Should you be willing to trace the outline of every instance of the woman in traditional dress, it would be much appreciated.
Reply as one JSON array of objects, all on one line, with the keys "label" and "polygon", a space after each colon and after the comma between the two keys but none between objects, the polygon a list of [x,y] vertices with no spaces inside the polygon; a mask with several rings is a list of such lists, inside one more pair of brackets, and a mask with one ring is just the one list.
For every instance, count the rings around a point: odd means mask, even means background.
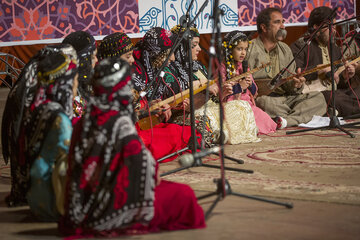
[{"label": "woman in traditional dress", "polygon": [[[165,73],[164,80],[167,86],[164,90],[163,94],[163,98],[170,98],[179,93],[183,92],[189,88],[190,77],[189,76],[189,46],[188,37],[190,37],[191,45],[191,56],[193,64],[192,65],[193,76],[192,76],[194,92],[199,88],[206,86],[208,81],[207,76],[208,75],[206,67],[198,60],[198,56],[201,51],[200,44],[200,35],[196,27],[192,26],[189,31],[189,35],[181,41],[178,47],[175,51],[175,61],[173,61],[164,69]],[[195,128],[202,136],[202,140],[203,138],[206,145],[202,147],[210,147],[218,143],[218,134],[212,132],[208,126],[208,119],[199,116],[195,116]],[[171,118],[169,122],[181,125],[191,126],[190,121],[190,111],[188,106],[185,111],[182,109],[173,109]],[[205,104],[205,91],[199,91],[194,97],[194,106],[196,110]],[[185,29],[179,25],[175,25],[170,31],[178,37],[176,38],[181,38],[185,31]],[[189,106],[189,100],[187,97],[184,101],[186,105]]]},{"label": "woman in traditional dress", "polygon": [[90,34],[84,31],[77,31],[71,33],[64,38],[63,43],[72,45],[75,49],[78,56],[79,66],[79,85],[77,94],[74,99],[74,110],[75,116],[74,121],[76,122],[82,115],[85,111],[87,102],[92,94],[92,91],[90,81],[93,73],[93,69],[97,61],[97,45],[94,37]]},{"label": "woman in traditional dress", "polygon": [[2,151],[6,165],[10,160],[11,174],[11,192],[6,198],[6,202],[9,207],[21,206],[27,204],[26,196],[29,186],[29,174],[31,163],[24,158],[24,152],[18,149],[22,149],[25,131],[24,124],[24,118],[29,115],[30,108],[39,87],[37,75],[38,71],[37,69],[39,62],[47,56],[51,54],[59,52],[65,54],[72,60],[77,61],[77,56],[75,50],[70,44],[59,44],[57,45],[49,45],[42,49],[34,56],[30,60],[23,69],[19,77],[10,91],[6,103],[2,121]]},{"label": "woman in traditional dress", "polygon": [[73,96],[77,89],[77,63],[65,55],[60,53],[55,53],[48,56],[39,62],[38,69],[38,81],[40,85],[34,100],[30,107],[30,112],[24,121],[24,148],[19,151],[25,151],[25,160],[31,163],[30,174],[30,187],[27,193],[27,200],[31,210],[40,220],[49,221],[56,221],[59,215],[63,210],[63,197],[64,179],[66,172],[67,159],[72,130],[71,118],[73,117],[73,110],[72,106]]},{"label": "woman in traditional dress", "polygon": [[[225,142],[232,144],[255,142],[260,140],[257,136],[257,130],[253,113],[249,104],[243,101],[236,101],[229,104],[225,104],[225,119],[224,132],[226,136]],[[203,100],[206,98],[201,94],[197,94],[196,102],[197,104],[195,114],[197,128],[202,134],[207,147],[212,147],[211,146],[219,143],[220,130],[219,103],[212,100],[208,101],[206,107]],[[175,61],[170,65],[170,69],[173,74],[173,78],[177,77],[177,80],[172,80],[171,76],[167,76],[167,81],[173,90],[182,89],[183,87],[188,88],[189,80],[188,70],[189,60],[187,59],[188,45],[188,41],[183,41],[179,48],[175,54]],[[196,28],[192,27],[190,30],[190,35],[192,38],[192,57],[194,60],[193,66],[194,76],[193,75],[195,89],[201,85],[207,84],[207,72],[205,67],[197,60],[197,56],[200,50],[199,43],[199,34]],[[185,33],[185,29],[180,26],[176,26],[171,30],[180,36]],[[218,88],[216,84],[213,84],[210,88],[210,93],[214,95],[218,94]],[[174,121],[181,123],[182,119]],[[229,93],[225,91],[223,95]],[[179,86],[178,82],[182,83]]]},{"label": "woman in traditional dress", "polygon": [[[222,77],[224,81],[232,79],[236,76],[248,71],[250,69],[242,69],[247,66],[245,59],[249,45],[249,41],[246,35],[240,31],[236,30],[225,35],[223,43],[223,50],[225,57],[225,61],[222,65]],[[227,83],[225,87],[232,87],[232,94],[225,96],[226,101],[239,100],[247,101],[250,105],[254,114],[256,123],[260,134],[268,134],[276,131],[276,124],[267,113],[255,105],[254,99],[257,94],[257,86],[251,74],[248,74],[245,78],[241,79],[236,83]]]},{"label": "woman in traditional dress", "polygon": [[205,227],[203,211],[199,205],[191,188],[186,185],[160,180],[157,173],[157,166],[156,162],[141,140],[134,125],[135,120],[132,103],[132,89],[129,65],[120,58],[105,58],[96,67],[93,81],[94,97],[91,101],[88,110],[74,130],[69,157],[68,179],[66,195],[65,216],[60,222],[59,228],[62,233],[79,237],[104,236],[114,236],[126,234],[153,232],[161,230],[173,230]]},{"label": "woman in traditional dress", "polygon": [[[106,36],[100,44],[98,55],[100,59],[117,56],[128,62],[132,67],[132,82],[134,86],[134,92],[140,92],[145,90],[148,83],[156,70],[164,61],[166,56],[173,44],[173,37],[171,33],[161,28],[153,28],[147,32],[135,50],[130,38],[126,34],[118,32]],[[141,129],[141,126],[137,122],[136,127],[141,138],[153,155],[155,159],[159,159],[185,148],[190,137],[190,128],[168,123],[165,122],[171,117],[171,110],[169,105],[165,104],[160,109],[160,113],[156,115],[160,117],[164,116],[164,121],[156,125],[154,124],[151,129]],[[134,107],[137,113],[146,112],[149,106],[146,95],[144,98],[134,100]],[[166,162],[177,158],[175,155],[162,162]],[[152,102],[160,101],[162,99],[156,99]],[[132,54],[134,51],[135,63]],[[145,62],[147,67],[144,67]]]}]

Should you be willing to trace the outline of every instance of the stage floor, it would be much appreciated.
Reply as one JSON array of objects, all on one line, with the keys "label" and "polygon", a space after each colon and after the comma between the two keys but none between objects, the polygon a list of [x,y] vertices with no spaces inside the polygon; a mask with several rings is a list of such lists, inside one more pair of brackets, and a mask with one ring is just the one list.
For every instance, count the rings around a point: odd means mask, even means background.
[{"label": "stage floor", "polygon": [[[268,136],[259,136],[263,139],[260,143],[226,146],[225,151],[227,155],[239,158],[245,161],[245,165],[238,165],[226,159],[226,166],[255,170],[253,174],[226,171],[226,176],[235,192],[251,194],[278,201],[294,203],[294,209],[288,209],[281,206],[234,196],[227,196],[217,204],[208,221],[206,229],[169,232],[165,232],[154,234],[123,237],[118,239],[180,239],[296,239],[359,239],[360,233],[360,164],[360,134],[359,130],[352,131],[357,137],[353,139],[340,133],[329,130],[308,134],[300,134],[290,137],[284,136],[285,130]],[[62,239],[61,234],[57,231],[57,223],[43,223],[36,220],[31,214],[28,207],[14,208],[10,209],[6,207],[4,200],[10,189],[9,167],[5,166],[1,154],[0,159],[0,239]],[[167,176],[166,179],[187,183],[192,186],[198,196],[208,193],[216,189],[212,180],[220,176],[219,170],[202,167],[197,167]],[[8,90],[0,87],[0,116],[2,116]],[[178,167],[178,162],[160,164],[162,172]],[[206,212],[214,199],[214,197],[200,201],[201,205]],[[212,156],[203,160],[209,164],[219,165],[219,161]]]}]

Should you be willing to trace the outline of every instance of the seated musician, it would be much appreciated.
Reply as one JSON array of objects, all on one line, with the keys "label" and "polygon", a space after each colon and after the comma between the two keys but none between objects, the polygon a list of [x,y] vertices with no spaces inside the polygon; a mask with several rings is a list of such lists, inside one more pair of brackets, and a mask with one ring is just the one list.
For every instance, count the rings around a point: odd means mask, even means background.
[{"label": "seated musician", "polygon": [[38,67],[39,62],[48,56],[55,53],[62,53],[66,55],[72,60],[76,61],[77,57],[75,49],[69,44],[59,44],[55,45],[49,45],[45,47],[32,57],[22,70],[14,86],[10,91],[6,103],[2,120],[2,148],[5,164],[10,160],[11,176],[11,191],[5,200],[9,207],[19,206],[27,204],[26,193],[28,192],[30,185],[30,180],[29,171],[32,163],[30,161],[24,160],[24,151],[19,151],[24,145],[24,136],[26,129],[26,117],[30,115],[31,110],[31,106],[35,99],[36,94],[41,86],[38,81]]},{"label": "seated musician", "polygon": [[67,163],[67,155],[72,132],[71,120],[73,116],[73,97],[77,90],[78,66],[75,60],[62,53],[54,53],[47,56],[39,62],[38,67],[38,76],[37,76],[39,87],[29,110],[29,115],[24,117],[24,132],[20,139],[24,138],[24,144],[21,144],[20,152],[25,153],[23,158],[30,166],[29,173],[29,190],[25,192],[30,209],[41,221],[56,221],[63,212],[65,175]]},{"label": "seated musician", "polygon": [[[293,57],[290,47],[285,43],[281,41],[286,38],[286,33],[283,16],[280,10],[276,8],[268,8],[261,11],[257,18],[257,28],[259,36],[253,40],[249,47],[247,58],[250,69],[258,67],[262,64],[270,62],[270,67],[261,70],[253,74],[255,81],[262,79],[272,79],[285,67],[289,64]],[[305,77],[297,77],[293,76],[292,80],[286,82],[280,86],[275,88],[274,91],[267,96],[261,96],[256,99],[256,105],[261,108],[271,116],[277,123],[279,129],[289,126],[296,126],[301,123],[305,123],[310,121],[314,115],[318,115],[322,116],[326,111],[326,103],[322,94],[314,92],[305,94],[301,94],[305,80]],[[296,69],[295,61],[284,73],[282,77],[286,77],[295,72],[300,73],[300,69]]]},{"label": "seated musician", "polygon": [[94,93],[86,113],[75,127],[72,137],[69,155],[69,169],[67,173],[67,190],[65,194],[65,213],[59,224],[60,233],[69,235],[69,239],[78,238],[107,237],[114,237],[126,234],[137,234],[153,232],[164,230],[176,230],[202,228],[206,227],[203,211],[197,200],[193,191],[188,185],[161,180],[157,172],[156,162],[137,134],[134,123],[129,65],[123,60],[117,57],[103,59],[95,68],[94,76],[92,80]]},{"label": "seated musician", "polygon": [[[265,134],[275,132],[277,124],[271,119],[269,115],[255,105],[254,99],[257,94],[257,86],[255,83],[251,74],[250,74],[234,82],[227,81],[224,85],[224,87],[229,89],[231,95],[226,96],[226,101],[237,100],[243,100],[248,102],[252,109],[258,129],[260,134]],[[223,50],[225,57],[225,61],[222,65],[221,72],[222,70],[222,78],[224,81],[232,79],[237,75],[239,75],[248,71],[247,61],[244,60],[246,56],[249,44],[247,36],[242,32],[235,30],[225,35],[223,43]]]},{"label": "seated musician", "polygon": [[[170,33],[161,28],[152,28],[144,37],[138,45],[134,52],[134,47],[130,39],[126,34],[118,32],[106,36],[99,45],[98,54],[99,59],[117,56],[128,62],[132,67],[132,80],[134,87],[134,92],[143,91],[152,78],[148,77],[153,75],[155,70],[152,66],[153,62],[158,66],[162,64],[165,56],[164,52],[168,53],[173,43],[173,39],[166,35]],[[172,113],[169,104],[162,104],[157,115],[164,118],[165,123],[155,124],[154,122],[151,129],[146,129],[138,123],[136,125],[139,134],[146,146],[152,153],[155,159],[159,159],[167,155],[183,149],[187,146],[187,142],[190,137],[191,132],[188,126],[183,127],[176,124],[171,124],[166,122],[171,116]],[[136,106],[136,110],[148,111],[148,104],[146,96],[139,101],[133,101]],[[156,49],[156,51],[146,51],[152,48]],[[146,55],[147,57],[141,58],[141,55]],[[175,156],[167,160],[175,159]],[[156,99],[153,101],[160,101]],[[145,64],[144,61],[148,62]]]},{"label": "seated musician", "polygon": [[[194,90],[195,124],[196,130],[201,133],[207,147],[218,144],[220,139],[219,118],[219,104],[210,100],[206,107],[206,116],[204,116],[205,104],[205,90],[208,82],[207,75],[207,70],[203,64],[198,59],[198,55],[201,50],[200,45],[200,36],[198,31],[195,26],[191,26],[189,33],[191,37],[191,55],[193,62],[192,68],[193,74],[193,82]],[[248,103],[242,101],[228,105],[233,107],[233,111],[227,111],[234,113],[236,116],[226,118],[227,123],[224,127],[225,141],[231,144],[260,141],[257,137],[257,129],[253,113]],[[168,68],[170,72],[166,72],[165,77],[165,81],[168,87],[168,91],[164,93],[170,100],[174,94],[189,88],[190,77],[189,76],[189,43],[187,37],[181,41],[178,49],[175,50],[175,61],[171,62]],[[189,125],[189,112],[179,111],[173,111],[173,116],[170,121],[181,125],[184,124]],[[170,30],[181,38],[185,32],[185,28],[178,25]],[[216,81],[210,81],[210,95],[217,95],[217,86]],[[235,105],[239,107],[234,107]]]},{"label": "seated musician", "polygon": [[72,45],[76,51],[79,63],[79,85],[77,93],[74,99],[74,110],[75,118],[73,119],[73,123],[79,120],[80,117],[84,114],[86,107],[87,102],[92,94],[92,91],[90,81],[95,65],[97,62],[97,56],[96,58],[97,50],[96,41],[94,37],[90,34],[86,32],[82,31],[77,31],[71,33],[63,39],[63,43]]},{"label": "seated musician", "polygon": [[[310,44],[302,50],[296,59],[297,66],[303,69],[319,68],[318,71],[306,76],[306,83],[303,90],[303,93],[312,92],[322,92],[327,102],[330,103],[331,97],[331,90],[332,86],[331,81],[331,67],[329,66],[330,62],[329,45],[329,28],[327,23],[325,23],[324,27],[317,32]],[[343,63],[340,61],[343,55],[341,48],[334,43],[333,46],[333,52],[334,66],[339,69],[334,72],[335,89],[339,88],[335,92],[336,104],[336,108],[340,116],[345,116],[353,114],[360,109],[357,103],[356,99],[353,95],[352,91],[348,88],[347,79],[354,77],[356,63],[350,64],[345,63],[345,68],[342,68]],[[304,37],[299,39],[290,46],[295,56],[304,45],[315,31],[325,21],[327,21],[328,17],[332,12],[331,8],[323,6],[313,9],[310,15],[308,23],[308,34]],[[321,65],[325,66],[329,67],[321,68]],[[336,34],[334,30],[333,34]]]}]

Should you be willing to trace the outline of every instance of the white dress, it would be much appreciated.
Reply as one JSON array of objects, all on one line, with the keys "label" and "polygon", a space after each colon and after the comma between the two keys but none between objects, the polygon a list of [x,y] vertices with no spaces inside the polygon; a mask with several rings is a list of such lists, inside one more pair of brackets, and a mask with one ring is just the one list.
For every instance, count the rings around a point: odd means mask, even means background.
[{"label": "white dress", "polygon": [[[243,143],[258,142],[262,140],[257,137],[258,129],[256,125],[255,118],[252,110],[250,105],[247,101],[239,100],[233,100],[223,104],[224,108],[224,126],[225,142],[229,144],[236,144]],[[220,123],[219,104],[209,100],[207,103],[206,114],[210,122],[210,127],[213,132],[220,130]],[[195,115],[204,115],[205,105],[199,109],[195,111]]]}]

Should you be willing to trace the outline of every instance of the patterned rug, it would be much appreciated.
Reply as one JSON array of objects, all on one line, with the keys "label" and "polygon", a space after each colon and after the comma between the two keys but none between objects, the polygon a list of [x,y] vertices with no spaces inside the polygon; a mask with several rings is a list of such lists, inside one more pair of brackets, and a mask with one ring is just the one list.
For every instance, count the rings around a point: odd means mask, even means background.
[{"label": "patterned rug", "polygon": [[[286,131],[292,130],[288,128],[269,135],[261,135],[261,142],[236,145],[225,145],[225,155],[244,160],[245,164],[238,164],[225,158],[225,167],[253,170],[252,174],[227,170],[225,176],[234,192],[265,197],[275,197],[293,199],[353,204],[360,205],[360,130],[356,129],[349,130],[357,136],[353,138],[337,130],[318,130],[310,132],[286,135]],[[165,179],[189,184],[198,194],[216,191],[214,180],[220,178],[221,174],[219,169],[201,166],[199,167],[192,167],[164,177]],[[1,156],[0,177],[10,184],[10,168],[4,164]],[[162,173],[179,167],[178,160],[159,165]],[[203,163],[220,166],[219,157],[213,155],[203,158]]]},{"label": "patterned rug", "polygon": [[[225,146],[225,155],[246,161],[242,166],[225,158],[225,167],[253,170],[252,174],[227,170],[224,175],[231,185],[232,191],[240,193],[268,197],[277,197],[293,199],[355,204],[360,204],[360,129],[348,129],[357,136],[353,138],[335,129],[327,130],[317,130],[309,132],[286,135],[286,131],[293,130],[288,128],[272,134],[260,136],[263,141],[255,143]],[[164,177],[169,180],[176,181],[189,184],[196,191],[210,192],[216,190],[216,186],[213,180],[221,177],[220,170],[202,166],[200,167],[192,167]],[[160,164],[161,173],[180,167],[176,160],[169,163]],[[217,156],[213,155],[202,159],[206,163],[219,166],[220,162]]]}]

